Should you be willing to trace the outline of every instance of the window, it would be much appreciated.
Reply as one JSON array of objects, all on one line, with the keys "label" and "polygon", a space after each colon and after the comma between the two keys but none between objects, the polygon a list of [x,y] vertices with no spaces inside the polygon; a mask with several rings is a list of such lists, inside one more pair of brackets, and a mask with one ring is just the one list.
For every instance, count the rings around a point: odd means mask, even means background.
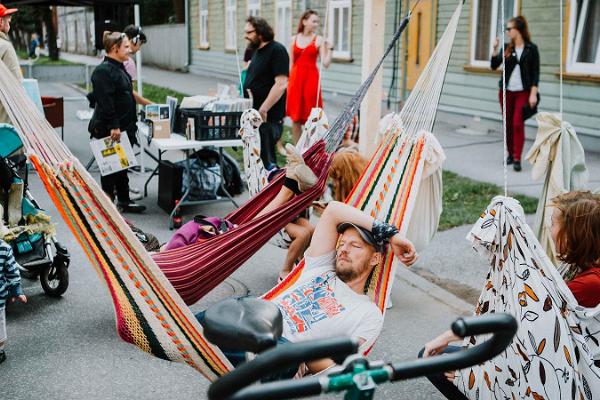
[{"label": "window", "polygon": [[334,45],[333,57],[340,58],[351,58],[350,40],[351,30],[351,0],[331,0],[329,3],[329,22],[328,33],[329,41]]},{"label": "window", "polygon": [[600,74],[600,1],[594,0],[572,0],[570,6],[569,41],[567,57],[567,72]]},{"label": "window", "polygon": [[290,44],[292,33],[292,17],[291,0],[277,0],[276,5],[276,35],[275,39],[281,43],[288,48]]},{"label": "window", "polygon": [[237,35],[236,20],[237,17],[236,12],[236,0],[225,0],[226,4],[225,15],[225,50],[236,50],[236,33]]},{"label": "window", "polygon": [[199,5],[199,10],[200,40],[200,47],[205,48],[209,48],[208,31],[208,0],[200,0]]},{"label": "window", "polygon": [[247,10],[248,16],[260,16],[261,0],[248,0],[247,3]]},{"label": "window", "polygon": [[[473,5],[471,37],[471,47],[470,64],[476,66],[489,67],[494,42],[496,37],[501,37],[501,40],[509,40],[503,35],[502,18],[502,0],[473,0]],[[518,15],[517,0],[504,0],[504,18],[505,22],[512,17]]]}]

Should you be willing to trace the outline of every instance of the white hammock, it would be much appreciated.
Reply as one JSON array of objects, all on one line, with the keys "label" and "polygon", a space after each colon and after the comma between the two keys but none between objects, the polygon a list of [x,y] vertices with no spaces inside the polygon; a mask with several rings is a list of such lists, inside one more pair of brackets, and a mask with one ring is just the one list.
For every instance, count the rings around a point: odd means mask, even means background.
[{"label": "white hammock", "polygon": [[545,178],[544,185],[539,199],[533,231],[553,263],[559,263],[551,236],[552,214],[551,200],[555,197],[566,192],[585,189],[588,181],[588,174],[585,162],[585,156],[583,147],[580,142],[572,125],[567,122],[562,122],[559,115],[546,112],[537,113],[538,131],[535,141],[525,158],[533,165],[532,174],[533,181]]},{"label": "white hammock", "polygon": [[[456,386],[471,399],[564,399],[591,400],[600,393],[600,306],[590,309],[580,307],[556,268],[549,259],[531,229],[525,222],[523,210],[515,199],[498,196],[494,198],[466,238],[473,242],[474,248],[487,256],[491,264],[486,283],[477,305],[476,314],[506,312],[514,316],[520,325],[514,340],[504,353],[494,359],[476,367],[460,371],[455,381]],[[464,345],[470,347],[485,339],[472,337],[465,339]]]}]

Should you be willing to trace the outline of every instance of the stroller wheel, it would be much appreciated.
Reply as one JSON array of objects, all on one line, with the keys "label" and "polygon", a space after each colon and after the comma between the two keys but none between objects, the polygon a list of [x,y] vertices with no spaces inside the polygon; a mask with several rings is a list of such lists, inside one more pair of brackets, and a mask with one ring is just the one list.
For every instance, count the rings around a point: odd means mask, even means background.
[{"label": "stroller wheel", "polygon": [[64,264],[55,262],[43,268],[40,274],[40,282],[43,289],[46,294],[52,297],[59,297],[64,294],[68,287],[69,281],[68,269]]}]

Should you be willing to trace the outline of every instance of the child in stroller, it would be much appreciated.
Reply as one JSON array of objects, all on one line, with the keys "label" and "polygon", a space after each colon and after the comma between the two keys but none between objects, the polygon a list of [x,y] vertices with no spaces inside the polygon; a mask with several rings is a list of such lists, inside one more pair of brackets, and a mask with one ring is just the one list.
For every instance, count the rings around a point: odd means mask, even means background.
[{"label": "child in stroller", "polygon": [[61,296],[67,289],[69,281],[68,273],[69,259],[68,251],[56,240],[54,226],[50,221],[50,217],[43,212],[29,192],[27,178],[27,160],[23,152],[23,145],[14,127],[8,124],[0,124],[0,238],[11,246],[16,260],[20,267],[20,274],[26,278],[35,279],[39,276],[42,287],[46,294],[55,297]]}]

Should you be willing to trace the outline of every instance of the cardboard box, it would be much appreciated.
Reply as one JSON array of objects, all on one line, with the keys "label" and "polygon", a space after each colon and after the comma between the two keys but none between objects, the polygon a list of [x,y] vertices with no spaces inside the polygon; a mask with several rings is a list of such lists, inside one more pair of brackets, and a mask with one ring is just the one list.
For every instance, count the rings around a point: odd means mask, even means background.
[{"label": "cardboard box", "polygon": [[156,139],[161,139],[170,138],[171,134],[170,120],[152,120],[152,137]]},{"label": "cardboard box", "polygon": [[170,124],[171,113],[169,105],[165,104],[152,104],[146,106],[145,110],[146,114],[146,118],[152,122],[152,138],[160,139],[169,138],[171,134],[171,122]]}]

